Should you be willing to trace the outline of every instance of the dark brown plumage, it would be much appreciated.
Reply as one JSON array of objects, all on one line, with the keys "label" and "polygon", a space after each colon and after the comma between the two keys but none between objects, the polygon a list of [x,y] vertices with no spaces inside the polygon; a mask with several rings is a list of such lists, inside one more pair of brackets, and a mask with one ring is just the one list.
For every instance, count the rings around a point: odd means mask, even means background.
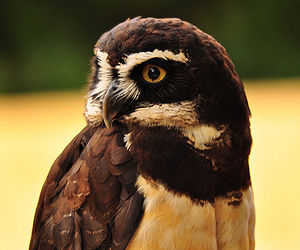
[{"label": "dark brown plumage", "polygon": [[[135,18],[124,22],[102,35],[95,47],[89,91],[85,112],[88,126],[76,136],[54,163],[43,187],[35,216],[30,249],[126,249],[171,249],[175,248],[182,249],[238,249],[254,249],[254,223],[255,217],[248,161],[252,141],[249,120],[250,113],[242,82],[238,76],[231,61],[224,48],[213,38],[186,22],[176,19]],[[161,71],[166,73],[160,78]]]},{"label": "dark brown plumage", "polygon": [[30,249],[86,249],[107,249],[113,245],[112,249],[124,249],[141,217],[143,211],[142,206],[143,198],[136,191],[135,185],[136,175],[136,165],[128,152],[123,146],[121,131],[116,128],[110,130],[103,127],[95,128],[88,126],[76,136],[54,163],[41,192],[41,196],[36,212]]}]

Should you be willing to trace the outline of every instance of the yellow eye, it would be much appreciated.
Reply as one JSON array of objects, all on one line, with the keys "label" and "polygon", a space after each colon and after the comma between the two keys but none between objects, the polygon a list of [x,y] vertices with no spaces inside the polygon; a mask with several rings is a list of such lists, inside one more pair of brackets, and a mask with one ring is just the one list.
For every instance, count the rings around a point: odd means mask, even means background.
[{"label": "yellow eye", "polygon": [[164,79],[166,75],[166,70],[158,66],[152,64],[149,64],[145,65],[142,72],[142,76],[145,81],[149,83],[157,83]]}]

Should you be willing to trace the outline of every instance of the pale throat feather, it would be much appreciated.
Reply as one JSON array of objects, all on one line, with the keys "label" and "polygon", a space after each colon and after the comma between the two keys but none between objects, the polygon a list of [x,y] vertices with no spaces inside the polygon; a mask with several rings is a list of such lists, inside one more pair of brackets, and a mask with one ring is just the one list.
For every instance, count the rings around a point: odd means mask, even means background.
[{"label": "pale throat feather", "polygon": [[166,190],[163,185],[150,183],[139,175],[137,182],[138,189],[145,197],[145,210],[144,215],[140,224],[127,248],[131,250],[146,250],[155,249],[159,250],[166,249],[202,249],[217,250],[215,218],[215,213],[214,208],[210,203],[206,202],[201,205],[193,203],[189,198],[183,195],[176,195]]},{"label": "pale throat feather", "polygon": [[231,193],[224,197],[217,197],[214,204],[204,201],[200,203],[195,203],[188,197],[184,195],[178,195],[167,190],[164,185],[152,182],[147,180],[141,176],[139,176],[136,183],[139,192],[143,194],[145,198],[145,211],[141,222],[126,249],[135,250],[150,250],[155,249],[159,250],[172,249],[224,250],[253,250],[255,247],[254,230],[255,224],[255,212],[251,185],[247,190],[239,191],[241,195],[238,199]]}]

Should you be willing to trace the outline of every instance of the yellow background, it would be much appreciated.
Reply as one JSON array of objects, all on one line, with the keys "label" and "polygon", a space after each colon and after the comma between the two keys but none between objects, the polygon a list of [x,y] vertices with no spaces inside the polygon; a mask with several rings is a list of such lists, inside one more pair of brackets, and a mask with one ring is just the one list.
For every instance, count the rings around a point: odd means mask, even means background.
[{"label": "yellow background", "polygon": [[[67,144],[85,125],[83,116],[84,94],[77,92],[26,94],[10,96],[0,96],[0,224],[0,249],[9,250],[27,249],[29,242],[35,208],[42,185],[52,163]],[[256,232],[257,250],[293,250],[300,249],[299,237],[300,233],[300,168],[299,164],[300,154],[300,79],[278,81],[246,83],[246,91],[252,113],[252,122],[253,145],[250,161],[251,172],[254,191],[257,215]]]}]

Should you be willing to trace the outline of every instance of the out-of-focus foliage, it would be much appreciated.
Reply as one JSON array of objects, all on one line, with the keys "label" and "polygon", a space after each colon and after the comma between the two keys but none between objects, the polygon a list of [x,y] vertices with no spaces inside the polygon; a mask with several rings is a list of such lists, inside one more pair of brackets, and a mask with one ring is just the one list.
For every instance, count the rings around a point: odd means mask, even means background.
[{"label": "out-of-focus foliage", "polygon": [[134,0],[130,1],[118,0],[75,0],[71,1],[55,0],[40,1],[28,0],[7,0],[0,2],[0,92],[12,92],[80,88],[85,84],[89,68],[88,60],[92,55],[93,45],[102,33],[129,17],[141,16],[168,17],[177,17],[195,24],[201,29],[215,37],[229,52],[237,68],[238,73],[244,78],[300,76],[299,64],[300,50],[299,13],[300,5],[298,0],[255,0],[249,1],[229,0],[225,1],[217,0],[206,1],[184,0],[146,0],[142,1]]}]

